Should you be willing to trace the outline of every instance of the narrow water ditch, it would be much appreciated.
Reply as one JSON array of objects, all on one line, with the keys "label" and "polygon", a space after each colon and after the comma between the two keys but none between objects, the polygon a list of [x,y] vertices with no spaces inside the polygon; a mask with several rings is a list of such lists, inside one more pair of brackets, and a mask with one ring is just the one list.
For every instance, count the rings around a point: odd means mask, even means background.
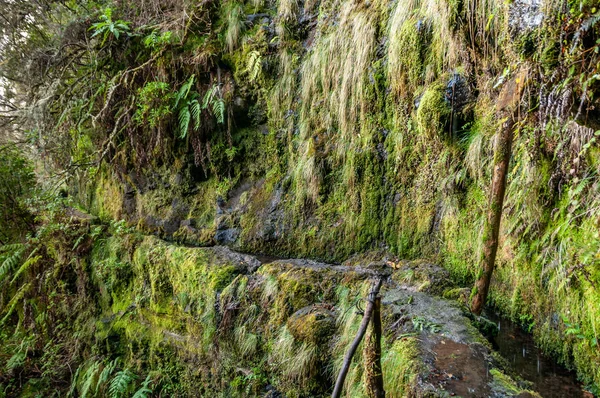
[{"label": "narrow water ditch", "polygon": [[526,332],[518,325],[493,313],[487,313],[488,319],[496,323],[499,329],[498,335],[490,339],[494,348],[509,362],[520,377],[533,383],[533,389],[545,398],[566,398],[593,397],[593,395],[586,391],[578,380],[575,373],[558,364],[551,358],[547,356],[536,346],[532,336]]}]

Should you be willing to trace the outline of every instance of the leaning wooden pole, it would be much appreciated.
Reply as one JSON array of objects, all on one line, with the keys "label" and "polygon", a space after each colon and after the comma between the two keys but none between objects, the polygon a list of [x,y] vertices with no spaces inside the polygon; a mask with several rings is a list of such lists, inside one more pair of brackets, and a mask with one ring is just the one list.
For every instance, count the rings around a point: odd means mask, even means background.
[{"label": "leaning wooden pole", "polygon": [[365,380],[367,395],[370,398],[385,398],[385,394],[383,382],[383,375],[381,363],[381,338],[382,334],[381,311],[381,297],[376,297],[375,299],[372,318],[364,347],[365,369]]},{"label": "leaning wooden pole", "polygon": [[344,383],[344,382],[350,367],[351,361],[358,347],[366,332],[367,328],[372,316],[375,304],[375,300],[379,292],[382,282],[380,278],[372,288],[368,296],[367,303],[359,329],[355,338],[344,358],[343,364],[339,374],[332,394],[332,398],[340,398]]},{"label": "leaning wooden pole", "polygon": [[488,293],[494,268],[498,245],[499,230],[503,207],[506,187],[506,182],[511,154],[514,123],[512,118],[508,118],[502,125],[502,130],[497,139],[494,157],[494,165],[488,212],[482,235],[483,241],[482,266],[475,284],[471,306],[471,310],[475,315],[480,315],[483,309]]},{"label": "leaning wooden pole", "polygon": [[484,226],[482,238],[482,267],[479,272],[473,291],[471,301],[471,310],[475,315],[480,315],[485,305],[494,269],[499,240],[499,234],[507,181],[508,172],[512,150],[512,145],[515,126],[515,121],[519,119],[519,106],[523,91],[528,81],[528,71],[524,68],[506,85],[501,94],[497,105],[500,117],[504,119],[496,143],[493,162],[493,171],[488,212]]}]

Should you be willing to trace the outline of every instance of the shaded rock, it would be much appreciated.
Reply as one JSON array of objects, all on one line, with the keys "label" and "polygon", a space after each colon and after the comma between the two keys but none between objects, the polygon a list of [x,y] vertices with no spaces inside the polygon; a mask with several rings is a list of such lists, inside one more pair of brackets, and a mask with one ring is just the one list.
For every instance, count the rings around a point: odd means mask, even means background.
[{"label": "shaded rock", "polygon": [[455,113],[461,112],[465,107],[466,105],[474,100],[470,87],[466,79],[461,75],[457,73],[454,73],[446,85],[445,98],[447,102]]},{"label": "shaded rock", "polygon": [[271,18],[270,14],[264,13],[257,13],[255,14],[248,14],[246,17],[247,22],[251,24],[253,24],[257,22],[258,21],[262,23],[265,23],[265,18],[267,23],[269,22]]},{"label": "shaded rock", "polygon": [[390,262],[389,265],[396,270],[392,275],[392,279],[396,282],[410,290],[422,291],[429,293],[441,295],[447,289],[453,286],[449,273],[446,269],[425,260],[416,260],[414,261],[408,261]]},{"label": "shaded rock", "polygon": [[314,343],[325,342],[328,338],[334,334],[336,325],[334,312],[329,309],[333,306],[318,304],[305,307],[297,311],[288,318],[286,325],[291,334],[296,340],[309,343]]},{"label": "shaded rock", "polygon": [[235,243],[238,238],[240,234],[240,230],[237,228],[230,228],[222,230],[217,230],[214,239],[219,244],[225,245]]}]

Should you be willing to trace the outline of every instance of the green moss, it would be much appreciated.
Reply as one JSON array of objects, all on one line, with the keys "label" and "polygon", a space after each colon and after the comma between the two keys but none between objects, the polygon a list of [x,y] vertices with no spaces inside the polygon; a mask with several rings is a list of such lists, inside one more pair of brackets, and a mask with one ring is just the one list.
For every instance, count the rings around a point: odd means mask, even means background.
[{"label": "green moss", "polygon": [[417,126],[422,134],[431,139],[437,136],[443,136],[447,133],[446,129],[448,124],[451,111],[449,106],[445,99],[445,84],[441,83],[435,83],[427,88],[421,97],[419,106],[416,112],[416,118]]},{"label": "green moss", "polygon": [[423,365],[420,359],[420,354],[418,346],[418,340],[415,338],[403,338],[390,345],[384,345],[385,349],[382,359],[382,369],[394,369],[390,372],[384,372],[384,387],[387,395],[400,397],[405,396],[409,396],[416,386],[418,374],[423,371]]},{"label": "green moss", "polygon": [[518,396],[521,394],[525,393],[529,396],[534,397],[540,397],[540,395],[534,391],[528,390],[521,388],[517,385],[513,379],[506,375],[498,369],[494,368],[490,370],[490,374],[493,376],[493,380],[491,384],[492,390],[494,393],[505,394],[509,396]]}]

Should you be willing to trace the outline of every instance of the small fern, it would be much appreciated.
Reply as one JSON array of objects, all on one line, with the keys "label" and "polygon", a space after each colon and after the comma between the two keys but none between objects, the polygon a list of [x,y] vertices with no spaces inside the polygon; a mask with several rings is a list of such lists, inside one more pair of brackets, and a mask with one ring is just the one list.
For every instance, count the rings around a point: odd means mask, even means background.
[{"label": "small fern", "polygon": [[76,390],[78,378],[82,368],[83,368],[83,364],[77,368],[77,369],[72,379],[70,388],[68,393],[67,396],[70,397],[74,396],[74,394]]},{"label": "small fern", "polygon": [[179,123],[178,124],[180,136],[181,138],[185,138],[187,134],[189,127],[191,116],[190,110],[188,106],[186,106],[181,108],[179,112],[178,119]]},{"label": "small fern", "polygon": [[195,75],[192,75],[182,86],[178,92],[175,97],[175,103],[174,107],[177,108],[180,102],[186,100],[188,96],[195,79]]},{"label": "small fern", "polygon": [[261,74],[262,70],[262,58],[259,52],[254,50],[249,53],[246,71],[251,82],[255,82]]},{"label": "small fern", "polygon": [[96,380],[96,376],[98,372],[101,362],[94,362],[91,366],[90,365],[83,376],[84,380],[81,390],[81,398],[86,398]]},{"label": "small fern", "polygon": [[37,251],[37,247],[28,257],[27,259],[20,267],[14,275],[11,281],[11,284],[15,282],[30,266],[35,264],[43,257],[38,255],[34,257],[34,255]]},{"label": "small fern", "polygon": [[216,118],[218,123],[223,124],[225,115],[225,104],[220,94],[220,90],[217,85],[213,85],[205,94],[203,101],[203,109],[207,109],[210,104],[212,115]]},{"label": "small fern", "polygon": [[110,398],[119,398],[123,397],[128,390],[131,384],[135,377],[128,369],[126,369],[116,373],[110,384],[109,390],[109,394]]},{"label": "small fern", "polygon": [[212,114],[216,118],[218,123],[223,124],[225,117],[225,103],[222,98],[219,87],[215,84],[205,93],[201,105],[199,101],[200,95],[192,89],[194,81],[194,75],[192,75],[181,87],[175,96],[174,108],[176,109],[178,117],[178,124],[177,126],[180,138],[184,139],[187,135],[192,121],[194,130],[198,130],[201,125],[201,114],[203,109],[209,109]]},{"label": "small fern", "polygon": [[12,315],[17,305],[25,296],[29,291],[32,286],[31,281],[21,287],[6,306],[8,309],[5,315],[0,322],[0,326],[4,324],[8,318]]},{"label": "small fern", "polygon": [[97,395],[101,387],[106,383],[116,367],[119,360],[119,358],[117,358],[106,365],[102,371],[98,379],[96,386],[95,394]]},{"label": "small fern", "polygon": [[0,246],[0,254],[4,254],[8,252],[16,252],[14,251],[22,250],[24,247],[24,245],[20,243],[15,243],[17,244],[9,244]]},{"label": "small fern", "polygon": [[153,393],[152,389],[148,386],[150,385],[152,381],[150,377],[150,375],[148,375],[142,384],[142,386],[135,393],[132,398],[146,398],[150,396],[148,395]]},{"label": "small fern", "polygon": [[201,122],[200,118],[201,114],[201,107],[199,101],[195,99],[191,101],[190,102],[189,107],[192,119],[193,119],[194,123],[194,127],[197,131],[200,128]]},{"label": "small fern", "polygon": [[14,270],[21,259],[23,253],[25,249],[25,245],[10,245],[11,247],[5,250],[6,246],[3,248],[4,252],[0,259],[2,262],[0,266],[0,283]]},{"label": "small fern", "polygon": [[202,108],[207,110],[209,103],[210,103],[214,100],[218,87],[217,85],[213,85],[205,94],[203,100]]},{"label": "small fern", "polygon": [[213,114],[217,120],[218,123],[223,124],[224,124],[225,108],[225,104],[223,100],[219,98],[212,102],[212,110]]}]

